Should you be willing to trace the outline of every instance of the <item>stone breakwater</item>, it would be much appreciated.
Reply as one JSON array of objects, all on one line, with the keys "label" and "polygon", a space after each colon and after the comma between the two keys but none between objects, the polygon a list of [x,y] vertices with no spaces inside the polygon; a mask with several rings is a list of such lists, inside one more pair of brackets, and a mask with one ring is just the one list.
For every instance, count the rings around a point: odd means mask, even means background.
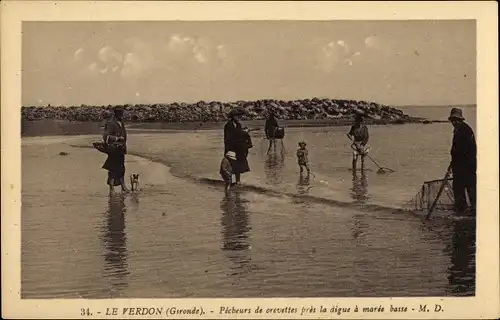
[{"label": "stone breakwater", "polygon": [[[422,119],[410,117],[398,109],[372,102],[348,100],[339,100],[314,98],[300,100],[286,101],[269,99],[253,101],[221,102],[209,102],[201,101],[191,104],[183,103],[122,105],[125,109],[124,117],[127,122],[218,122],[227,120],[227,113],[234,108],[244,109],[246,113],[242,118],[246,120],[256,120],[265,119],[269,109],[273,109],[278,119],[287,120],[324,120],[333,122],[352,119],[358,109],[362,111],[371,118],[370,122],[381,123],[400,123],[421,122]],[[111,114],[113,106],[73,106],[69,107],[47,105],[49,106],[32,106],[22,107],[22,117],[23,121],[46,120],[59,120],[91,122],[98,122],[102,121]]]}]

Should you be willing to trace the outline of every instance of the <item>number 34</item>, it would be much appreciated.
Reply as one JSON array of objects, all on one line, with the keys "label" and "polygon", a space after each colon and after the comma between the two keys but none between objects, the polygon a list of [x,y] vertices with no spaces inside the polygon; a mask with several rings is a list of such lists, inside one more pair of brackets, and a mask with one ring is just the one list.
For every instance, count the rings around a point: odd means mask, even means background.
[{"label": "number 34", "polygon": [[81,308],[81,316],[88,316],[93,315],[90,312],[89,308]]}]

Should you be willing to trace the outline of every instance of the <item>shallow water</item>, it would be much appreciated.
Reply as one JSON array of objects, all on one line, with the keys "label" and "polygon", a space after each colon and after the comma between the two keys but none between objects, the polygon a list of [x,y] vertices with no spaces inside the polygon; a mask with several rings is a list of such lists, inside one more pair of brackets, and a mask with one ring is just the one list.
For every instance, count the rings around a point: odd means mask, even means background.
[{"label": "shallow water", "polygon": [[[216,131],[168,134],[130,134],[129,145],[131,152],[146,158],[127,156],[127,173],[139,172],[142,189],[139,193],[107,199],[106,172],[100,168],[106,156],[93,149],[74,148],[69,145],[88,145],[95,137],[49,138],[23,138],[22,159],[23,204],[22,211],[22,298],[148,298],[183,297],[402,296],[475,295],[475,225],[471,220],[456,221],[437,217],[426,222],[416,215],[395,210],[416,193],[424,180],[440,178],[446,170],[451,136],[450,124],[375,126],[370,128],[372,150],[370,154],[377,162],[396,171],[387,175],[376,175],[376,165],[367,161],[368,173],[354,175],[349,170],[350,154],[344,128],[290,128],[285,139],[286,154],[269,157],[264,154],[266,146],[258,134],[253,135],[254,145],[249,158],[252,171],[242,177],[242,181],[249,186],[225,196],[221,185],[200,182],[193,178],[218,179],[217,173],[222,150],[221,133]],[[303,139],[307,141],[314,175],[309,182],[300,180],[294,154],[296,143]],[[69,152],[67,156],[58,156],[61,151]]]}]

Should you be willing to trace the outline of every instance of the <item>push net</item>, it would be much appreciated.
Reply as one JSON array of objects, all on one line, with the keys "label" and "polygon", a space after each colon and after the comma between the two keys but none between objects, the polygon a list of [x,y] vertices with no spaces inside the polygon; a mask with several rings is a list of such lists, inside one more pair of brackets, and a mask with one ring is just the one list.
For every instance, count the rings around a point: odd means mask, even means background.
[{"label": "push net", "polygon": [[[405,210],[418,211],[428,211],[434,202],[436,200],[435,210],[453,210],[454,202],[454,198],[452,186],[453,178],[449,178],[445,180],[443,179],[424,182],[419,192],[409,201],[404,205]],[[444,182],[444,188],[438,199],[438,193]]]}]

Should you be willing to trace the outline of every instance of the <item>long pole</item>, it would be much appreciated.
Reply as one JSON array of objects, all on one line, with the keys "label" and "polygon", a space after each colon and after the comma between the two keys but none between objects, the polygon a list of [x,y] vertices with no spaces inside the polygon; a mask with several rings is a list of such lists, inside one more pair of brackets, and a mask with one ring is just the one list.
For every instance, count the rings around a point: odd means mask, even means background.
[{"label": "long pole", "polygon": [[[384,169],[376,162],[374,161],[376,160],[374,160],[367,154],[365,155],[377,166],[381,169]],[[391,168],[390,170],[392,170]]]},{"label": "long pole", "polygon": [[[395,171],[389,168],[386,168],[382,167],[374,160],[367,154],[364,155],[369,158],[378,168],[382,170],[387,169],[393,172]],[[350,145],[351,149],[353,149],[354,151],[358,151],[354,148],[353,144]],[[348,134],[346,134],[350,141],[351,140],[354,144],[354,142]]]},{"label": "long pole", "polygon": [[449,165],[442,183],[439,189],[436,197],[434,201],[429,209],[429,211],[426,217],[426,219],[427,221],[430,217],[437,203],[437,202],[447,183],[447,181],[451,171],[451,162],[450,165]]}]

